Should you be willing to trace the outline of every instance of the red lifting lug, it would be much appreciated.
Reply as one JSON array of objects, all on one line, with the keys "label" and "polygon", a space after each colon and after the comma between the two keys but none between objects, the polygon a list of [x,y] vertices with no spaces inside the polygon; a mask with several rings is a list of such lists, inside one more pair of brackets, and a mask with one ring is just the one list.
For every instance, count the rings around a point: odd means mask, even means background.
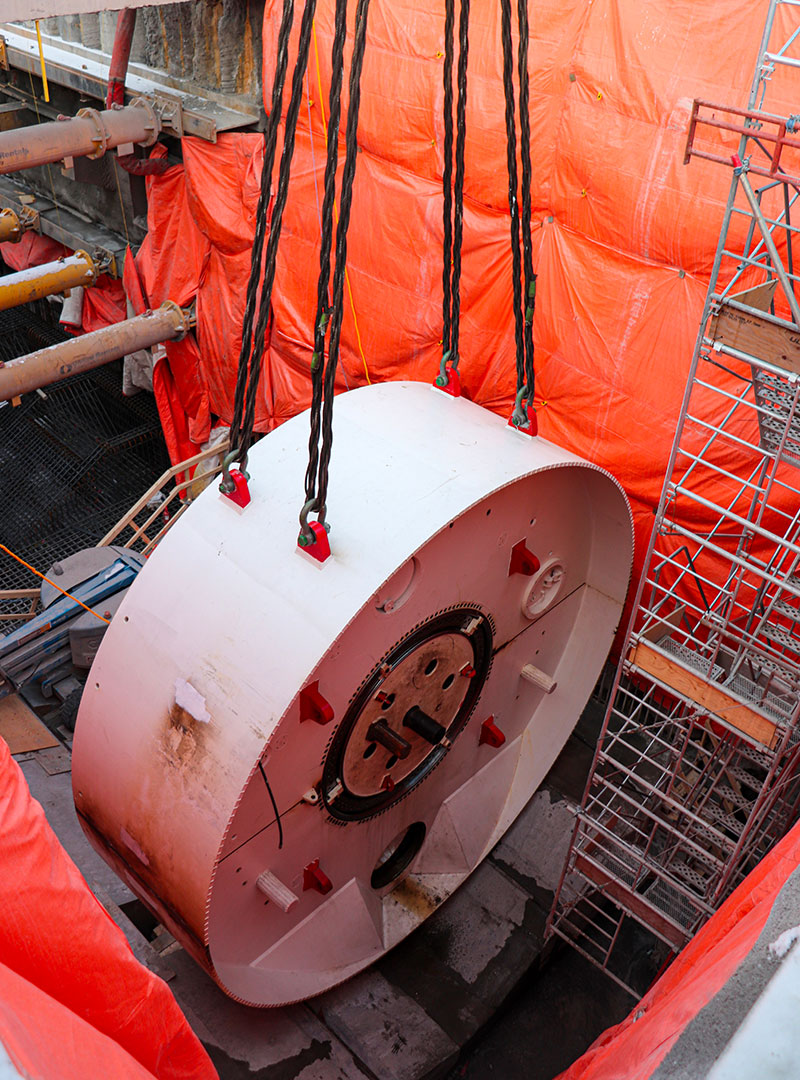
[{"label": "red lifting lug", "polygon": [[314,889],[323,895],[327,894],[332,888],[332,883],[325,873],[319,867],[319,859],[317,858],[310,863],[304,868],[303,875],[303,891]]},{"label": "red lifting lug", "polygon": [[469,664],[465,664],[460,671],[460,675],[467,678],[474,678],[476,674],[475,668]]},{"label": "red lifting lug", "polygon": [[525,410],[527,417],[527,424],[518,425],[514,423],[513,416],[509,418],[508,423],[514,430],[531,437],[537,436],[538,432],[538,425],[537,412],[533,405],[528,405]]},{"label": "red lifting lug", "polygon": [[518,573],[527,576],[531,576],[537,572],[540,568],[540,561],[526,546],[523,538],[512,547],[508,575],[511,576]]},{"label": "red lifting lug", "polygon": [[300,711],[300,721],[312,720],[321,725],[326,725],[334,719],[334,710],[327,700],[322,696],[319,690],[319,682],[315,681],[300,691],[299,699]]},{"label": "red lifting lug", "polygon": [[498,748],[504,744],[505,740],[505,735],[497,726],[494,721],[494,717],[490,715],[483,723],[480,730],[479,745],[488,745],[494,748]]},{"label": "red lifting lug", "polygon": [[321,563],[327,560],[331,553],[328,535],[324,525],[319,522],[309,521],[308,526],[315,536],[315,540],[311,543],[303,544],[302,539],[298,539],[298,546],[301,551],[309,555]]},{"label": "red lifting lug", "polygon": [[223,492],[224,496],[239,506],[243,508],[247,506],[251,500],[251,497],[246,476],[239,469],[230,469],[229,475],[230,479],[233,484],[233,490]]},{"label": "red lifting lug", "polygon": [[454,397],[461,396],[461,386],[459,376],[456,368],[449,366],[446,369],[446,382],[442,375],[437,377],[433,384],[435,388]]},{"label": "red lifting lug", "polygon": [[381,785],[381,789],[385,791],[390,792],[394,790],[395,785],[393,780],[391,776],[387,774],[384,779]]}]

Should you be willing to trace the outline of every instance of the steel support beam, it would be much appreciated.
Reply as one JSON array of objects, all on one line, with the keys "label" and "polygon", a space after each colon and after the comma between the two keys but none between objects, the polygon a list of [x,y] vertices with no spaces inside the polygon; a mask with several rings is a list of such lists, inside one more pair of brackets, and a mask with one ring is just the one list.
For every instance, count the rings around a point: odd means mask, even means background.
[{"label": "steel support beam", "polygon": [[176,304],[169,300],[157,309],[99,330],[49,347],[0,365],[0,401],[7,401],[72,375],[95,368],[126,355],[161,342],[182,338],[189,327],[189,316]]},{"label": "steel support beam", "polygon": [[[67,292],[73,288],[90,285],[95,281],[98,273],[96,265],[90,255],[83,251],[77,251],[73,255],[48,263],[27,268],[19,272],[0,277],[0,312],[51,295],[55,295]],[[0,214],[0,236],[2,236],[2,228],[3,218]]]},{"label": "steel support beam", "polygon": [[155,142],[161,130],[161,122],[156,111],[147,99],[139,98],[132,105],[107,110],[81,109],[75,117],[0,132],[0,175],[76,157],[100,158],[109,149],[119,147],[122,153],[132,153],[134,144],[149,146]]}]

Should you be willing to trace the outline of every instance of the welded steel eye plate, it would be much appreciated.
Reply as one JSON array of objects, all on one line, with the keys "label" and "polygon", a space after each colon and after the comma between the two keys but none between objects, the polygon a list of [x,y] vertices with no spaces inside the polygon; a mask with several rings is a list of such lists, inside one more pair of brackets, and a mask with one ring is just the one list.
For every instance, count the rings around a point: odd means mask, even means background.
[{"label": "welded steel eye plate", "polygon": [[625,497],[611,476],[540,439],[527,439],[478,406],[412,382],[361,388],[338,398],[336,447],[329,496],[332,556],[322,565],[295,548],[308,436],[306,415],[291,420],[257,444],[250,458],[252,503],[242,511],[210,487],[183,516],[147,563],[103,639],[79,713],[73,756],[73,781],[79,818],[95,846],[230,995],[252,1004],[278,1005],[318,993],[357,972],[396,944],[451,894],[498,840],[541,782],[570,733],[600,671],[619,619],[631,569],[631,521]]}]

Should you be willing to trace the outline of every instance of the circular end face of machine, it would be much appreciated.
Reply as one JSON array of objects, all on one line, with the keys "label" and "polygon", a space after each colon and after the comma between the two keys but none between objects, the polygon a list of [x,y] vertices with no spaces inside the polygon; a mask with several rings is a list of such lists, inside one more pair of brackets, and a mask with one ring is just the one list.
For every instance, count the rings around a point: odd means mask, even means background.
[{"label": "circular end face of machine", "polygon": [[92,843],[229,995],[252,1005],[277,1005],[308,998],[353,975],[395,946],[458,887],[498,841],[546,775],[583,709],[614,638],[629,579],[633,533],[626,499],[611,476],[540,439],[523,439],[482,408],[411,382],[370,386],[336,398],[337,435],[329,495],[331,556],[321,565],[296,548],[297,520],[307,452],[307,416],[288,421],[250,451],[251,503],[241,513],[210,487],[190,506],[149,559],[105,635],[79,715],[72,758],[78,815]]},{"label": "circular end face of machine", "polygon": [[[480,695],[491,665],[492,639],[491,621],[476,608],[460,607],[431,617],[396,644],[376,665],[345,714],[326,755],[321,788],[326,808],[332,817],[345,821],[363,821],[390,808],[410,793],[439,764],[467,722]],[[470,670],[469,679],[461,673]]]}]

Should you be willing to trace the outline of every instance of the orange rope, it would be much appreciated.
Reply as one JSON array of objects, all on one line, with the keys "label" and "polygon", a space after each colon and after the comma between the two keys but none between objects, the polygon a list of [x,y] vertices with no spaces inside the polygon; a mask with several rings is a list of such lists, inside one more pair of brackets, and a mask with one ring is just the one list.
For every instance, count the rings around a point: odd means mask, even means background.
[{"label": "orange rope", "polygon": [[64,595],[67,596],[104,623],[108,624],[110,620],[105,618],[83,603],[75,596],[62,588],[50,579],[41,573],[32,566],[1,543],[0,544],[0,549],[24,566],[42,580],[46,582],[55,588]]}]

